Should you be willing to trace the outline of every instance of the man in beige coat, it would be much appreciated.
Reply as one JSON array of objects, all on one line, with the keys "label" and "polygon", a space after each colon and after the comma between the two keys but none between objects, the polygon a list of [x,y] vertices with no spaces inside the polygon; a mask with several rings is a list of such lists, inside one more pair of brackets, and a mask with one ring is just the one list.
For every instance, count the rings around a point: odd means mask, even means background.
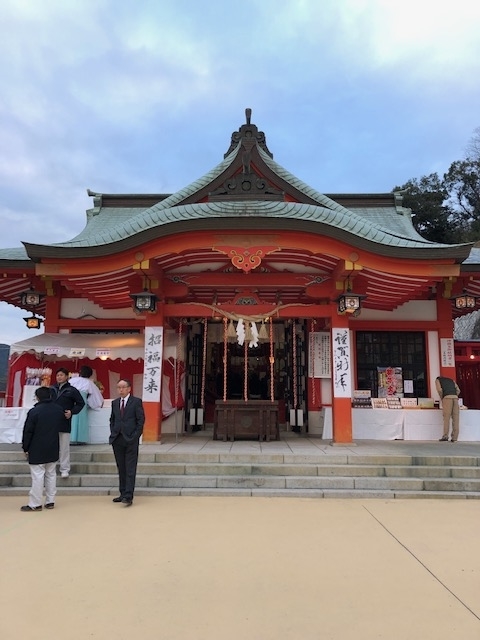
[{"label": "man in beige coat", "polygon": [[449,437],[450,419],[452,423],[451,442],[456,442],[459,434],[459,403],[458,398],[460,394],[460,390],[457,384],[453,379],[439,375],[436,379],[436,389],[442,401],[443,421],[443,435],[439,441],[448,441]]}]

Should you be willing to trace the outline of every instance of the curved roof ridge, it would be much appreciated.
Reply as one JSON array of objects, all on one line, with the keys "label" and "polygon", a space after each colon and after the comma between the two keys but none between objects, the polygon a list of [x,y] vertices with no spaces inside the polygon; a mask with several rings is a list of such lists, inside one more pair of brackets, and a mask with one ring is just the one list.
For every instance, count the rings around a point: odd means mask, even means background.
[{"label": "curved roof ridge", "polygon": [[[265,153],[261,147],[257,145],[258,151],[264,161],[269,167],[273,171],[283,179],[310,198],[316,200],[320,204],[328,208],[332,208],[339,212],[343,212],[345,215],[358,216],[358,213],[344,207],[327,196],[319,192],[312,187],[301,180],[275,161],[269,155]],[[392,236],[413,240],[412,235],[405,235],[396,233],[382,225],[375,225],[378,229],[382,229]],[[419,242],[430,243],[435,246],[436,243],[424,239],[415,229],[412,224],[412,230],[416,238]]]},{"label": "curved roof ridge", "polygon": [[351,213],[350,211],[324,194],[322,194],[304,182],[275,161],[257,144],[257,149],[262,159],[269,168],[281,178],[306,195],[310,198],[315,200],[323,206],[345,213]]},{"label": "curved roof ridge", "polygon": [[151,210],[157,211],[176,206],[180,202],[192,195],[207,185],[225,171],[235,158],[239,151],[240,145],[238,145],[231,153],[222,160],[219,164],[204,175],[188,185],[156,204],[146,211]]},{"label": "curved roof ridge", "polygon": [[[66,247],[90,247],[117,242],[154,227],[173,223],[205,218],[234,218],[245,217],[290,218],[338,228],[354,235],[359,236],[374,242],[392,246],[445,248],[453,245],[436,243],[424,239],[418,240],[401,236],[374,224],[358,215],[343,208],[339,212],[329,208],[310,204],[279,201],[252,201],[239,202],[229,201],[220,201],[179,205],[165,209],[153,207],[144,211],[125,223],[107,230],[103,233],[78,241],[73,240],[49,246]],[[470,242],[455,246],[464,246]]]}]

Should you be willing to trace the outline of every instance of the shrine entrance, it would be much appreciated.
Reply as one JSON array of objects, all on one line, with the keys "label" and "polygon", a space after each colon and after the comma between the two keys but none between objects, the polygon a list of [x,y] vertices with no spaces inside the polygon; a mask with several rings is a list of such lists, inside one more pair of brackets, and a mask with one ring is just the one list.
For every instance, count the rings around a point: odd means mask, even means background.
[{"label": "shrine entrance", "polygon": [[303,434],[308,433],[307,406],[307,341],[306,321],[297,319],[281,320],[252,325],[246,321],[201,320],[188,320],[186,347],[186,405],[184,431],[188,433],[213,429],[215,418],[215,408],[217,401],[243,401],[247,404],[253,401],[275,402],[278,407],[278,427],[280,431],[290,430]]}]

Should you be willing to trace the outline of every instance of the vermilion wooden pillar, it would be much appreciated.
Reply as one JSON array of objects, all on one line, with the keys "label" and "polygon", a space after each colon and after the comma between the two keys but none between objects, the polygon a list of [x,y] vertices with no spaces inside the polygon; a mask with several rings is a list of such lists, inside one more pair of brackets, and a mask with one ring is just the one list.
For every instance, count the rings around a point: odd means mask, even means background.
[{"label": "vermilion wooden pillar", "polygon": [[60,318],[61,300],[60,291],[59,293],[58,287],[53,288],[51,284],[47,289],[45,320],[44,325],[46,333],[57,333],[59,330],[59,326],[58,322]]},{"label": "vermilion wooden pillar", "polygon": [[[332,444],[347,444],[352,443],[352,417],[351,394],[347,397],[340,397],[335,395],[335,386],[334,381],[336,372],[332,371],[332,434],[333,440]],[[348,315],[339,315],[334,312],[332,315],[332,326],[336,328],[344,328],[348,329]],[[353,360],[351,352],[349,352],[349,369],[351,373],[353,365]],[[336,346],[332,345],[332,354]],[[349,344],[352,350],[353,345]]]},{"label": "vermilion wooden pillar", "polygon": [[[143,402],[145,414],[145,422],[143,434],[143,442],[155,442],[161,440],[161,425],[162,419],[161,396],[161,388],[160,391],[160,402]],[[156,313],[149,313],[146,318],[145,325],[147,327],[157,327],[164,326],[164,321],[163,304],[159,302]],[[163,354],[163,345],[162,347],[162,356]],[[160,381],[162,380],[162,376],[160,376]]]},{"label": "vermilion wooden pillar", "polygon": [[[456,372],[454,354],[453,337],[454,325],[452,311],[452,301],[439,295],[437,298],[438,335],[439,342],[440,364],[440,375],[456,379]],[[452,352],[451,356],[452,366],[447,366],[448,363],[443,361],[442,346],[442,339],[450,339],[452,342]]]}]

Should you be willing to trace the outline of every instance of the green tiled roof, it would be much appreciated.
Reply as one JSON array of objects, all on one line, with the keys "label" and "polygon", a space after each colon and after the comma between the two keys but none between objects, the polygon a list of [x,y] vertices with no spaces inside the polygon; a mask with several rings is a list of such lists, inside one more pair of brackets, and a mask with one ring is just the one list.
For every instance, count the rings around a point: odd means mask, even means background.
[{"label": "green tiled roof", "polygon": [[[132,210],[103,208],[93,217],[84,231],[71,241],[56,244],[51,247],[66,248],[99,247],[131,238],[139,233],[149,231],[155,234],[149,237],[159,237],[169,233],[168,226],[175,223],[202,222],[208,223],[195,227],[207,229],[235,228],[235,220],[241,220],[258,228],[261,219],[267,222],[261,228],[272,228],[272,220],[294,222],[286,227],[279,223],[278,228],[287,228],[345,238],[345,233],[356,237],[356,243],[363,241],[392,248],[417,249],[452,249],[453,245],[433,243],[424,239],[417,234],[408,233],[409,226],[405,222],[405,217],[395,213],[396,228],[387,228],[386,224],[380,225],[370,218],[375,217],[370,209],[353,212],[338,206],[332,209],[321,206],[280,201],[228,201],[224,202],[198,203],[166,207],[162,207],[162,203],[138,213]],[[220,220],[225,220],[226,224],[222,225]],[[134,212],[133,218],[128,216]]]},{"label": "green tiled roof", "polygon": [[[25,243],[27,252],[33,257],[65,255],[67,249],[74,250],[72,257],[79,255],[85,249],[88,255],[99,255],[101,247],[108,253],[185,230],[185,223],[190,223],[189,229],[245,229],[252,228],[266,230],[278,229],[303,231],[346,241],[355,246],[371,249],[385,255],[405,255],[410,250],[413,257],[439,256],[440,250],[445,257],[466,256],[471,244],[454,245],[433,243],[422,238],[413,227],[408,210],[396,205],[392,196],[392,206],[356,206],[349,209],[304,183],[273,160],[264,144],[249,140],[249,144],[254,144],[258,162],[264,163],[265,174],[271,172],[297,192],[304,195],[306,202],[302,203],[271,199],[246,200],[216,197],[212,201],[195,203],[195,194],[205,190],[222,176],[229,177],[229,169],[238,171],[240,151],[244,149],[242,139],[245,126],[240,128],[240,135],[235,134],[232,151],[218,165],[202,177],[150,207],[104,206],[100,205],[87,212],[87,223],[83,231],[69,241],[46,246]],[[18,250],[18,258],[9,253],[10,259],[28,259],[24,250]],[[0,250],[0,259],[6,259],[6,254],[15,250]],[[254,134],[258,130],[252,125]]]},{"label": "green tiled roof", "polygon": [[0,260],[9,261],[29,261],[30,259],[24,247],[19,247],[15,248],[8,248],[0,249]]},{"label": "green tiled roof", "polygon": [[87,225],[79,234],[66,243],[62,243],[61,246],[72,243],[85,243],[89,246],[93,239],[100,234],[109,233],[109,230],[121,227],[127,224],[137,216],[145,211],[145,208],[119,207],[115,208],[110,207],[106,208],[91,209],[87,213]]}]

